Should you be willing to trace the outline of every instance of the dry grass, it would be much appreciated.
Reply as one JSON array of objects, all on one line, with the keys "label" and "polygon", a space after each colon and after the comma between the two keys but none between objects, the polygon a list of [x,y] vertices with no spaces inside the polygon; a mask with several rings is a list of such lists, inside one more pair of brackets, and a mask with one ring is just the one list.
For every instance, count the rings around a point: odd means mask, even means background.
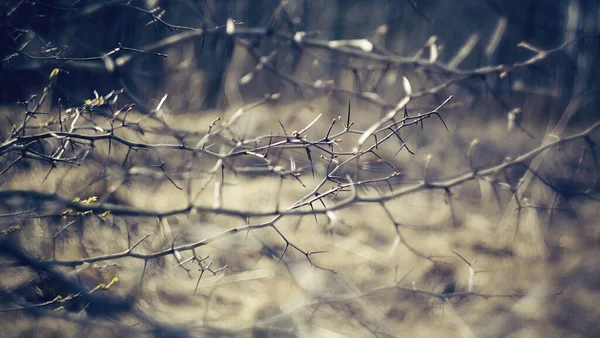
[{"label": "dry grass", "polygon": [[[592,260],[598,252],[597,203],[580,197],[569,200],[573,213],[555,211],[551,225],[546,210],[523,209],[520,227],[510,245],[503,245],[495,233],[502,210],[495,201],[486,201],[476,181],[455,188],[451,205],[442,191],[425,191],[404,196],[384,203],[399,224],[404,240],[413,250],[396,242],[394,226],[380,205],[362,203],[334,212],[339,221],[333,227],[324,216],[285,216],[276,226],[289,241],[307,251],[326,251],[311,257],[322,267],[334,269],[336,273],[313,268],[302,254],[290,249],[278,263],[285,243],[272,229],[266,228],[232,235],[197,249],[200,256],[209,256],[213,268],[228,267],[214,276],[206,272],[194,293],[200,273],[190,265],[189,275],[171,255],[148,261],[144,271],[144,261],[128,258],[95,263],[80,274],[90,288],[117,276],[120,281],[105,292],[131,298],[138,307],[160,322],[188,329],[192,336],[232,334],[242,336],[355,336],[376,335],[426,337],[441,335],[471,337],[520,336],[559,337],[569,334],[588,336],[598,333],[598,270]],[[134,241],[145,235],[152,235],[135,250],[146,253],[167,249],[173,244],[192,243],[246,223],[238,217],[191,213],[162,218],[108,216],[105,220],[86,216],[62,234],[57,242],[56,259],[67,260],[118,252],[127,248],[127,226]],[[486,147],[485,156],[503,152],[506,145],[496,141],[507,137],[500,123],[451,125],[449,134],[440,126],[426,125],[425,132],[417,131],[405,138],[417,155],[400,155],[392,162],[410,177],[419,177],[428,153],[433,155],[429,170],[436,177],[446,177],[465,171],[465,147],[476,133]],[[316,182],[305,169],[302,179],[307,188],[289,178],[278,192],[278,178],[227,174],[223,207],[240,210],[274,210],[278,200],[283,208],[303,197]],[[98,195],[111,183],[109,177],[98,176],[88,168],[59,167],[42,183],[48,169],[35,164],[30,168],[17,168],[2,189],[33,189],[82,197]],[[2,315],[4,332],[14,336],[88,335],[92,336],[121,335],[116,331],[51,317],[36,318],[17,311]],[[160,212],[187,204],[187,195],[165,179],[126,183],[116,189],[111,197],[135,206]],[[9,235],[42,260],[51,258],[52,237],[65,222],[55,218],[21,220],[22,229]],[[485,294],[526,294],[513,297],[457,297],[443,300],[397,288],[393,285],[440,293],[446,283],[456,283],[455,292],[468,291],[470,269],[452,250],[471,262],[475,272],[472,290]],[[25,270],[2,269],[3,287],[11,288],[24,283],[31,273]],[[255,123],[249,125],[250,134],[282,112],[277,106],[254,113]],[[188,116],[173,119],[182,126],[205,126],[213,118]],[[197,203],[210,206],[214,200],[211,188],[198,198]],[[389,188],[383,185],[362,192],[373,196]],[[364,171],[367,176],[381,176],[381,166]],[[125,317],[99,320],[107,325],[113,321],[129,323]],[[206,177],[190,181],[193,188],[205,185]],[[177,163],[177,156],[161,155],[166,163]],[[499,205],[504,206],[511,194],[503,191]],[[418,138],[425,146],[414,146],[413,139]],[[118,159],[119,149],[113,149],[113,157]],[[82,320],[90,316],[72,314]],[[520,141],[524,150],[527,145],[522,137]]]}]

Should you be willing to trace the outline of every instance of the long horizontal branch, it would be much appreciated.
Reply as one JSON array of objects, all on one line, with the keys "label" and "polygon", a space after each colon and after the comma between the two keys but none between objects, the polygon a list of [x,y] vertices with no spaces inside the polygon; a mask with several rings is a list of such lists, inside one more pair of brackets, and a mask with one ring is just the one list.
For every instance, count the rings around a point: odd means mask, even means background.
[{"label": "long horizontal branch", "polygon": [[[360,197],[355,193],[349,198],[340,203],[323,209],[299,210],[301,206],[309,205],[336,191],[331,191],[282,211],[243,211],[234,209],[205,207],[189,205],[181,208],[162,212],[152,210],[105,203],[83,203],[75,202],[57,194],[50,194],[32,191],[18,190],[12,190],[0,191],[0,199],[19,198],[42,201],[52,201],[60,203],[65,207],[80,211],[91,211],[95,213],[102,213],[109,210],[113,215],[129,216],[165,217],[178,214],[187,213],[191,211],[204,212],[242,217],[275,216],[271,221],[256,224],[246,225],[229,229],[219,234],[194,243],[180,246],[148,254],[134,253],[132,247],[122,252],[77,260],[52,260],[41,263],[55,265],[72,266],[114,259],[129,257],[146,260],[173,254],[177,251],[189,250],[206,245],[227,236],[246,231],[273,226],[281,218],[288,215],[300,215],[323,214],[348,207],[358,202],[381,202],[424,189],[446,189],[473,179],[479,176],[489,175],[522,163],[535,156],[539,153],[552,147],[587,136],[600,127],[600,121],[584,131],[546,144],[514,159],[501,164],[467,173],[441,181],[433,182],[421,182],[389,194],[376,197]],[[356,193],[355,186],[361,184],[351,182],[341,186],[352,189]]]},{"label": "long horizontal branch", "polygon": [[599,121],[582,132],[548,143],[530,151],[512,160],[493,166],[464,173],[460,175],[442,180],[427,182],[420,182],[388,194],[374,197],[358,197],[330,206],[325,209],[303,210],[297,210],[298,207],[311,204],[336,191],[361,184],[361,182],[345,183],[306,202],[292,210],[254,211],[244,211],[236,209],[222,208],[215,208],[203,206],[188,205],[183,207],[161,212],[153,210],[107,203],[83,203],[75,202],[61,195],[25,190],[8,190],[0,191],[0,199],[6,199],[18,197],[42,201],[53,201],[61,204],[66,208],[70,208],[77,211],[91,211],[98,214],[108,211],[113,215],[124,216],[166,217],[193,211],[244,217],[250,217],[301,215],[324,214],[328,212],[345,208],[357,202],[380,202],[389,200],[424,189],[447,189],[473,179],[479,176],[484,176],[500,172],[510,167],[522,164],[546,149],[587,136],[600,127]]}]

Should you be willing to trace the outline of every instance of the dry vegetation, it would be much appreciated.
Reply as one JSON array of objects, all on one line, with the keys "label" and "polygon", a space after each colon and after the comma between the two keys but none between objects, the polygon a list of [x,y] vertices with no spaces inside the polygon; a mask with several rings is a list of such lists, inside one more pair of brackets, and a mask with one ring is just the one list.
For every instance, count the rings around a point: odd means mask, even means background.
[{"label": "dry vegetation", "polygon": [[[597,57],[584,46],[596,39],[583,23],[582,33],[546,49],[529,42],[509,45],[520,58],[501,62],[492,57],[506,33],[506,18],[500,16],[484,44],[480,32],[459,46],[447,46],[441,37],[424,38],[416,50],[395,51],[389,21],[369,36],[331,39],[326,26],[318,33],[294,14],[301,1],[280,2],[255,26],[234,17],[220,20],[218,12],[198,25],[186,17],[177,23],[168,13],[186,10],[181,7],[143,7],[151,2],[80,2],[69,10],[53,6],[48,17],[23,25],[13,18],[42,5],[10,0],[4,9],[3,33],[21,30],[28,43],[4,53],[4,84],[33,68],[45,78],[28,89],[38,95],[4,104],[0,126],[0,335],[31,337],[135,336],[180,337],[227,336],[254,337],[398,337],[551,337],[600,335],[600,269],[595,258],[600,256],[598,136],[596,93],[579,80]],[[165,35],[136,45],[114,45],[90,57],[54,41],[40,47],[40,26],[69,28],[67,21],[121,13],[130,13],[130,24],[148,21]],[[204,53],[213,57],[223,48],[231,49],[227,64],[211,71],[225,74],[210,110],[197,97],[211,90],[210,71],[193,65]],[[98,87],[109,88],[84,101],[68,78],[87,71],[98,77]],[[435,15],[408,1],[404,16],[428,26]],[[566,91],[561,65],[575,58],[572,93]],[[479,52],[498,62],[481,66],[471,56]],[[209,0],[194,8],[218,6]]]}]

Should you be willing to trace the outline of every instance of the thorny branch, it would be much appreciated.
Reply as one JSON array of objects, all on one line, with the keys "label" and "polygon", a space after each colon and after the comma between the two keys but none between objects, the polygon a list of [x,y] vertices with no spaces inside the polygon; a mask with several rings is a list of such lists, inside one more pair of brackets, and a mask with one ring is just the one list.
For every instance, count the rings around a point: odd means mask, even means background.
[{"label": "thorny branch", "polygon": [[[148,250],[142,246],[149,234],[132,243],[132,235],[127,228],[128,246],[123,251],[93,255],[77,259],[58,259],[53,256],[35,258],[9,239],[0,240],[0,252],[10,260],[0,263],[1,268],[28,267],[58,280],[72,290],[71,294],[52,300],[2,309],[0,312],[33,311],[81,298],[90,303],[113,302],[110,307],[132,312],[152,327],[161,327],[124,299],[106,299],[66,277],[56,269],[131,258],[145,262],[140,282],[144,280],[149,261],[171,256],[190,276],[194,271],[189,265],[196,262],[199,273],[195,294],[205,272],[217,275],[228,266],[214,268],[208,256],[199,255],[196,250],[237,234],[270,228],[284,243],[276,263],[281,264],[290,251],[298,252],[314,268],[337,273],[314,257],[325,252],[308,250],[286,236],[278,226],[285,217],[312,216],[319,223],[318,215],[324,215],[331,227],[337,220],[336,212],[364,203],[380,205],[393,225],[397,245],[403,244],[416,256],[433,261],[432,257],[411,246],[400,233],[401,226],[384,202],[426,190],[443,191],[452,209],[451,189],[470,181],[484,180],[515,193],[519,185],[508,180],[507,170],[514,167],[524,167],[554,191],[561,191],[527,164],[540,153],[579,140],[584,140],[595,159],[592,137],[600,126],[600,121],[578,133],[550,141],[515,158],[481,168],[473,168],[471,148],[468,154],[471,170],[441,179],[429,179],[426,171],[421,179],[406,180],[382,149],[396,139],[400,144],[395,154],[403,150],[415,154],[400,135],[408,128],[422,127],[429,118],[438,118],[445,129],[450,130],[443,117],[449,108],[460,106],[451,102],[452,94],[441,101],[438,96],[453,85],[495,74],[503,78],[520,69],[534,66],[562,51],[577,40],[568,41],[555,48],[544,50],[523,42],[518,45],[534,54],[528,58],[512,64],[463,69],[456,68],[472,48],[467,43],[453,60],[446,63],[439,59],[436,42],[429,42],[430,57],[404,57],[376,46],[368,39],[328,41],[310,32],[248,27],[231,19],[226,24],[214,27],[188,27],[169,23],[157,12],[134,6],[128,1],[110,1],[33,24],[62,25],[112,6],[121,7],[148,15],[154,24],[161,24],[176,33],[140,47],[119,46],[96,56],[64,56],[66,49],[58,48],[52,56],[9,47],[12,53],[6,60],[19,56],[38,62],[35,67],[51,69],[49,81],[41,95],[22,103],[23,115],[18,125],[9,120],[11,130],[0,145],[0,154],[3,160],[0,178],[6,179],[24,161],[36,161],[50,166],[47,176],[60,167],[93,165],[94,161],[121,168],[120,177],[110,177],[111,183],[143,178],[165,182],[187,193],[188,204],[163,211],[106,201],[108,196],[81,201],[80,196],[25,189],[0,189],[1,208],[9,210],[0,217],[18,220],[51,218],[80,220],[84,224],[93,217],[105,221],[134,217],[163,220],[171,216],[196,214],[232,216],[241,220],[241,225],[229,225],[227,230],[176,246],[176,235],[168,249]],[[351,118],[351,104],[345,119],[341,116],[330,121],[324,136],[312,138],[308,135],[321,125],[322,113],[295,131],[278,119],[282,132],[248,136],[235,131],[254,108],[279,100],[280,93],[266,94],[263,99],[236,110],[230,118],[216,118],[203,132],[179,130],[168,125],[160,112],[169,95],[164,95],[154,110],[126,84],[126,70],[143,56],[168,57],[169,48],[194,40],[203,40],[208,35],[232,41],[246,49],[256,62],[254,69],[239,80],[241,85],[249,84],[257,74],[265,70],[297,90],[308,89],[320,92],[341,94],[376,105],[385,111],[368,126],[358,126]],[[337,66],[357,73],[363,70],[382,72],[377,87],[386,73],[395,70],[410,70],[438,77],[437,85],[416,91],[407,77],[403,77],[404,96],[395,103],[387,102],[376,93],[321,80],[310,82],[279,68],[278,55],[289,49],[326,51],[343,59]],[[64,71],[96,72],[110,74],[122,88],[101,96],[95,92],[95,98],[56,113],[39,111]],[[224,206],[229,175],[257,174],[281,180],[275,209],[243,209]],[[325,299],[303,305],[294,310],[348,302],[378,292],[394,290],[431,297],[444,301],[454,298],[477,297],[522,297],[526,294],[494,294],[473,291],[473,266],[462,256],[454,251],[469,267],[471,275],[467,291],[439,293],[396,284],[362,293],[357,296]],[[292,179],[308,189],[308,193],[284,208],[280,207],[283,179]],[[369,171],[366,158],[373,158],[389,167],[391,174],[364,174]],[[439,103],[432,109],[415,109],[412,102],[423,97],[434,97]],[[215,187],[213,205],[205,205],[195,202],[207,189],[210,181]],[[127,165],[130,154],[144,151],[144,166]],[[194,198],[191,181],[198,178],[207,179]],[[23,302],[0,286],[0,295],[19,305]],[[391,192],[364,193],[368,188],[387,186]],[[184,164],[177,169],[167,161],[175,161],[175,154],[182,156]],[[592,191],[575,192],[592,200],[600,198]],[[275,44],[270,52],[259,44],[263,39]],[[293,158],[299,151],[306,157],[307,166]],[[126,149],[125,159],[117,159],[115,148]],[[412,0],[408,2],[417,13],[429,21]],[[127,96],[131,102],[120,104],[119,94]],[[0,234],[4,236],[19,231],[17,226]],[[72,225],[72,221],[55,234],[55,238]],[[302,180],[309,176],[313,179],[311,187]],[[96,149],[107,144],[107,152]],[[255,323],[257,327],[271,320]]]}]

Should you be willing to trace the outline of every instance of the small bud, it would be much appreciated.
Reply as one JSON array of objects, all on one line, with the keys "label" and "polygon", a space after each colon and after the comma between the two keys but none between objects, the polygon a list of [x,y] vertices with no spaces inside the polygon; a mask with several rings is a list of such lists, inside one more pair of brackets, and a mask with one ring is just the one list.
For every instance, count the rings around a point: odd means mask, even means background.
[{"label": "small bud", "polygon": [[300,31],[295,33],[293,39],[297,44],[301,44],[304,37],[305,35],[306,37],[306,32],[305,32]]}]

